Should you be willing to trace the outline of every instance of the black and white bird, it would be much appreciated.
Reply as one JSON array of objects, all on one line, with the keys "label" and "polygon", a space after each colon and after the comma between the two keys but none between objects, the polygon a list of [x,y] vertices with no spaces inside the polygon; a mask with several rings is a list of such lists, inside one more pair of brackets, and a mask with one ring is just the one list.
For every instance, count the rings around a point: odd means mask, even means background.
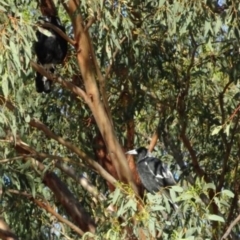
[{"label": "black and white bird", "polygon": [[[36,33],[37,41],[34,46],[35,52],[37,56],[38,62],[40,64],[45,68],[45,70],[51,73],[54,73],[56,64],[61,64],[64,60],[66,56],[68,48],[68,44],[66,40],[60,36],[57,32],[50,28],[39,27]],[[43,92],[47,93],[51,91],[51,87],[52,81],[43,76],[38,72],[35,80],[36,88],[37,92]],[[41,23],[50,23],[62,30],[65,34],[65,27],[61,23],[59,18],[55,16],[48,17],[44,16],[39,18]]]},{"label": "black and white bird", "polygon": [[[161,160],[155,157],[144,147],[142,147],[129,151],[125,153],[127,154],[131,154],[138,155],[137,164],[137,169],[142,183],[148,192],[152,193],[156,193],[157,192],[162,188],[166,188],[171,186],[176,185],[176,183],[173,176],[171,172],[166,165],[163,164]],[[177,206],[171,202],[170,198],[169,200],[174,209],[178,208],[177,207]],[[169,194],[167,192],[167,196],[169,199]]]}]

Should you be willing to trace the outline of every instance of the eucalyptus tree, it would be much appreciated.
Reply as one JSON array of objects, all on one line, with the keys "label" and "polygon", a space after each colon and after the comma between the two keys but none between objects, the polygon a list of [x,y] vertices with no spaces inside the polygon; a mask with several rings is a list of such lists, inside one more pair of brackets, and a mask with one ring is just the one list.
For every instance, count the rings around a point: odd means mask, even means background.
[{"label": "eucalyptus tree", "polygon": [[[0,237],[4,239],[8,237],[28,239],[149,239],[237,239],[239,215],[238,202],[240,186],[239,158],[240,154],[239,123],[239,15],[240,5],[237,0],[227,1],[190,1],[186,0],[134,1],[50,1],[9,0],[0,2],[0,52],[0,85],[0,108],[1,206]],[[170,167],[177,184],[168,190],[171,198],[179,207],[176,211],[172,210],[166,197],[160,192],[155,195],[143,192],[133,159],[126,158],[124,152],[138,146],[145,146],[159,158]],[[62,36],[68,41],[68,53],[62,65],[58,66],[53,75],[37,63],[33,46],[36,39],[35,32],[39,28],[38,17],[42,15],[58,15],[66,29],[66,34],[60,31]],[[36,93],[34,80],[37,72],[52,81],[52,90],[50,94]]]}]

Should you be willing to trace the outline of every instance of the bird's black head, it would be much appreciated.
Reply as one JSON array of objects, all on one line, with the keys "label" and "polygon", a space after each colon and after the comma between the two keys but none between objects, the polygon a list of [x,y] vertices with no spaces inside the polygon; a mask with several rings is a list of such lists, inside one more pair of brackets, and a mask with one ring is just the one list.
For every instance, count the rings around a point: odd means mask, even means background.
[{"label": "bird's black head", "polygon": [[148,150],[144,147],[139,147],[139,148],[131,150],[125,153],[128,154],[138,155],[138,161],[144,158],[148,155]]}]

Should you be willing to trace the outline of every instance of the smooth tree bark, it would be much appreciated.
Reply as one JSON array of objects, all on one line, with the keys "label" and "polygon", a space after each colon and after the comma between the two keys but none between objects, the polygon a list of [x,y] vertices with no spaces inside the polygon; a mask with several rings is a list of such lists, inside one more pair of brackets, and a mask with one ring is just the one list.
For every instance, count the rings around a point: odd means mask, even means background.
[{"label": "smooth tree bark", "polygon": [[63,0],[62,2],[66,10],[70,17],[73,27],[74,36],[76,44],[75,46],[77,55],[77,59],[78,63],[84,83],[88,100],[92,104],[87,104],[91,110],[104,141],[105,142],[109,157],[112,161],[115,168],[118,176],[121,181],[128,182],[138,196],[138,188],[137,188],[130,170],[124,153],[115,133],[113,126],[106,111],[101,99],[95,76],[96,69],[93,61],[94,55],[91,46],[91,40],[87,28],[85,30],[84,22],[80,13],[78,10],[80,7],[80,1],[76,0],[76,1],[71,0],[66,3]]}]

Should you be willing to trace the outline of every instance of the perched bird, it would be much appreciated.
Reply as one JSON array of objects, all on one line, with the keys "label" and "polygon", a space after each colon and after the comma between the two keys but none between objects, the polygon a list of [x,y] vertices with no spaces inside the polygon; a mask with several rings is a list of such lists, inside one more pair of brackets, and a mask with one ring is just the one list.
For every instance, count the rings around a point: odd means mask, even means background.
[{"label": "perched bird", "polygon": [[[176,185],[176,183],[172,174],[168,168],[163,164],[161,160],[151,155],[151,153],[144,147],[140,147],[140,148],[128,151],[126,154],[131,154],[138,155],[137,164],[137,168],[141,181],[144,186],[150,193],[154,193],[158,192],[161,188],[166,188],[171,186]],[[164,193],[166,194],[169,199],[170,203],[175,210],[177,206],[171,202],[169,194],[165,191]]]},{"label": "perched bird", "polygon": [[[53,74],[55,70],[55,64],[61,64],[64,60],[66,56],[68,48],[68,44],[66,40],[60,36],[57,32],[50,28],[39,27],[36,33],[37,41],[34,46],[35,52],[37,56],[38,62],[40,64],[45,68],[45,70]],[[38,92],[43,92],[47,93],[51,91],[51,80],[50,80],[43,76],[38,72],[35,80],[36,84],[36,88]],[[59,18],[55,16],[48,17],[44,16],[39,18],[41,23],[50,23],[62,30],[65,34],[65,27],[61,23]]]}]

